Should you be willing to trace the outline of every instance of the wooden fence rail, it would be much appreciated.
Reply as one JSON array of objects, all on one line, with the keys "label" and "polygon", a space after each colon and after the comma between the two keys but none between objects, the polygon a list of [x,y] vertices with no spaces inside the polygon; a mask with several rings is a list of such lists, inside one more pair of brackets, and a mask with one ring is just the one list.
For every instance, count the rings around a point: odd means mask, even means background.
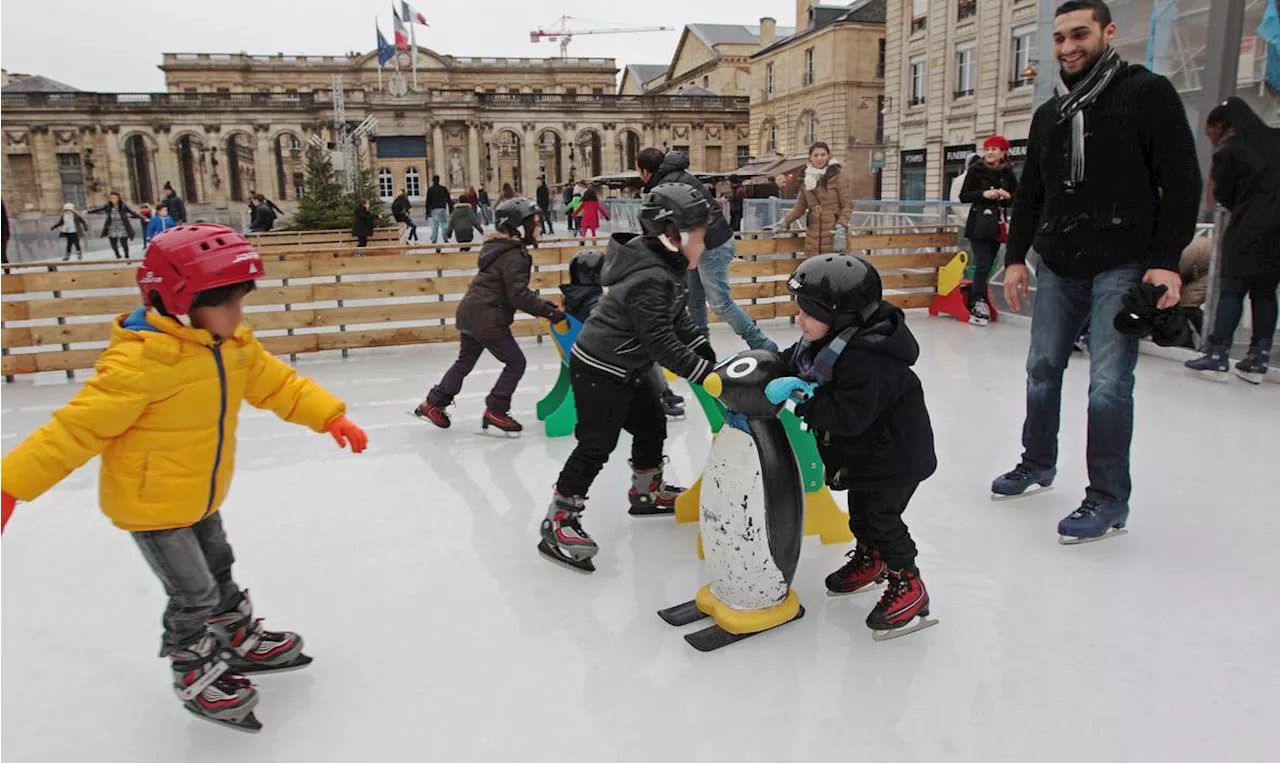
[{"label": "wooden fence rail", "polygon": [[[369,247],[358,257],[350,246],[338,242],[282,251],[262,247],[266,274],[247,301],[246,322],[272,351],[281,355],[457,340],[453,321],[458,301],[475,275],[478,248],[462,253],[456,244],[412,246],[385,243]],[[0,340],[2,372],[6,377],[44,371],[69,371],[92,367],[110,335],[112,319],[140,304],[135,279],[138,261],[100,263],[67,263],[5,266],[0,282]],[[926,307],[936,291],[937,269],[951,260],[957,249],[958,229],[941,227],[924,232],[869,228],[850,238],[853,252],[870,256],[882,275],[888,299],[906,309]],[[788,294],[786,278],[803,258],[803,236],[753,237],[749,234],[737,243],[737,258],[731,268],[733,296],[755,320],[795,315],[796,309]],[[558,241],[532,251],[535,269],[529,285],[548,299],[559,300],[558,286],[568,281],[567,264],[577,252],[606,246],[603,239],[582,244]],[[541,333],[541,322],[519,315],[512,332],[521,337]]]}]

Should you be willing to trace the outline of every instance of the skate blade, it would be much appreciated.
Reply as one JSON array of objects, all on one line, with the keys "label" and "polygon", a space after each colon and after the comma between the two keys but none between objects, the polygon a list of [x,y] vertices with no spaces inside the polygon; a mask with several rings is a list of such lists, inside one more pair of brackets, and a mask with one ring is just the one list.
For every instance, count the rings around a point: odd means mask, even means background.
[{"label": "skate blade", "polygon": [[691,634],[685,635],[684,639],[697,650],[704,653],[714,651],[760,634],[770,632],[780,627],[803,617],[806,611],[801,605],[795,617],[785,623],[757,632],[742,634],[733,634],[724,630],[718,625],[714,625]]},{"label": "skate blade", "polygon": [[983,319],[974,317],[970,317],[968,322],[970,325],[984,327],[989,324],[989,319]]},{"label": "skate blade", "polygon": [[217,718],[205,715],[187,707],[188,712],[199,719],[210,723],[246,733],[258,733],[263,727],[252,711],[247,714],[237,721]]},{"label": "skate blade", "polygon": [[880,580],[852,591],[842,592],[838,592],[827,589],[827,596],[831,598],[841,598],[849,596],[853,596],[867,592],[880,590],[886,585],[886,580]]},{"label": "skate blade", "polygon": [[1093,542],[1120,535],[1127,534],[1127,529],[1123,528],[1111,528],[1105,533],[1095,537],[1084,538],[1072,536],[1059,535],[1059,543],[1062,545],[1078,545]]},{"label": "skate blade", "polygon": [[591,558],[580,560],[574,560],[564,556],[546,547],[545,541],[538,545],[538,551],[544,558],[559,565],[578,573],[588,575],[597,570]]},{"label": "skate blade", "polygon": [[656,506],[648,507],[631,507],[628,512],[632,516],[642,517],[663,516],[671,516],[675,514],[675,506],[668,507],[660,507]]},{"label": "skate blade", "polygon": [[487,428],[483,428],[475,434],[479,436],[497,439],[518,439],[521,435],[521,431],[506,431],[498,429],[491,430]]},{"label": "skate blade", "polygon": [[991,492],[991,500],[997,502],[1001,502],[1030,497],[1053,489],[1052,485],[1043,485],[1038,483],[1021,493],[1013,495],[1000,494]]},{"label": "skate blade", "polygon": [[680,604],[658,611],[658,615],[668,624],[674,627],[682,627],[699,621],[709,616],[697,608],[695,599]]},{"label": "skate blade", "polygon": [[1248,372],[1242,371],[1238,369],[1234,369],[1235,375],[1242,380],[1255,385],[1260,385],[1264,378],[1265,374]]},{"label": "skate blade", "polygon": [[1194,377],[1198,377],[1206,380],[1223,383],[1229,382],[1229,374],[1225,371],[1212,371],[1206,370],[1186,369],[1186,373]]},{"label": "skate blade", "polygon": [[300,670],[308,666],[313,662],[313,658],[305,654],[301,654],[288,664],[277,667],[252,663],[247,661],[227,661],[231,669],[244,675],[262,676],[280,673],[286,673]]},{"label": "skate blade", "polygon": [[913,619],[910,623],[899,628],[887,630],[873,630],[872,636],[874,640],[878,642],[891,640],[905,636],[933,626],[938,624],[938,620],[927,616],[921,615]]}]

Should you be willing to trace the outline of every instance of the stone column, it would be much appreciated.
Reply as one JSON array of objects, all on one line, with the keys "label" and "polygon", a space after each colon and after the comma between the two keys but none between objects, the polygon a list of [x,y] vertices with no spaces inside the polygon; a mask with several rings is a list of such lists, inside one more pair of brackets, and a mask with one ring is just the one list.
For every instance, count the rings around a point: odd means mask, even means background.
[{"label": "stone column", "polygon": [[30,145],[37,176],[37,182],[39,190],[37,201],[39,211],[44,214],[59,214],[63,204],[60,176],[57,157],[48,125],[33,125],[30,129]]},{"label": "stone column", "polygon": [[[113,190],[119,192],[127,202],[134,205],[147,200],[131,198],[131,175],[119,132],[112,132],[110,128],[103,128],[101,142],[94,147],[101,147],[101,152],[95,150],[96,158],[95,177],[105,185],[108,193]],[[81,137],[88,142],[88,133]]]},{"label": "stone column", "polygon": [[521,188],[517,190],[520,195],[532,198],[537,184],[538,156],[536,142],[536,124],[532,122],[527,122],[522,124],[523,131],[521,141]]},{"label": "stone column", "polygon": [[612,122],[603,123],[604,132],[601,150],[601,163],[602,173],[607,174],[617,172],[618,162],[618,150],[616,144],[616,124]]},{"label": "stone column", "polygon": [[254,124],[256,142],[254,159],[256,179],[252,189],[274,200],[280,197],[280,190],[277,185],[276,161],[268,135],[270,128],[270,124]]},{"label": "stone column", "polygon": [[423,186],[429,186],[431,176],[440,175],[443,183],[447,183],[447,157],[445,156],[443,132],[441,123],[435,121],[431,124],[432,140],[431,159],[429,163],[429,170],[426,177],[422,178]]},{"label": "stone column", "polygon": [[468,121],[468,186],[477,187],[483,183],[483,179],[480,173],[480,155],[479,124],[474,121]]}]

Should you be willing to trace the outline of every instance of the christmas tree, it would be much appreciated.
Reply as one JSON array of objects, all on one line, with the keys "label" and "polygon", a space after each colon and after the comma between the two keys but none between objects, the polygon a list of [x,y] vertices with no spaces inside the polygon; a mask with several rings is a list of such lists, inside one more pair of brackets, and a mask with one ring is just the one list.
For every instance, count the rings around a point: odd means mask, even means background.
[{"label": "christmas tree", "polygon": [[381,202],[376,193],[370,171],[357,163],[355,191],[349,194],[344,192],[338,174],[334,168],[328,151],[313,146],[307,149],[306,159],[304,195],[299,201],[291,220],[290,230],[351,229],[354,209],[364,198],[372,201],[371,208],[378,215],[381,223]]}]

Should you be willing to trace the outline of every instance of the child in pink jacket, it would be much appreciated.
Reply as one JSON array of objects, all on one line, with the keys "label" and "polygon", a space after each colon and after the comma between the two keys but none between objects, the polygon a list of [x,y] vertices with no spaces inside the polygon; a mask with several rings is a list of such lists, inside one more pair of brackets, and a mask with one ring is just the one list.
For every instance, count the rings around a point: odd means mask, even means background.
[{"label": "child in pink jacket", "polygon": [[573,213],[575,217],[579,218],[579,233],[583,236],[596,236],[601,216],[606,220],[610,219],[607,212],[593,189],[587,189],[584,194],[581,203]]}]

